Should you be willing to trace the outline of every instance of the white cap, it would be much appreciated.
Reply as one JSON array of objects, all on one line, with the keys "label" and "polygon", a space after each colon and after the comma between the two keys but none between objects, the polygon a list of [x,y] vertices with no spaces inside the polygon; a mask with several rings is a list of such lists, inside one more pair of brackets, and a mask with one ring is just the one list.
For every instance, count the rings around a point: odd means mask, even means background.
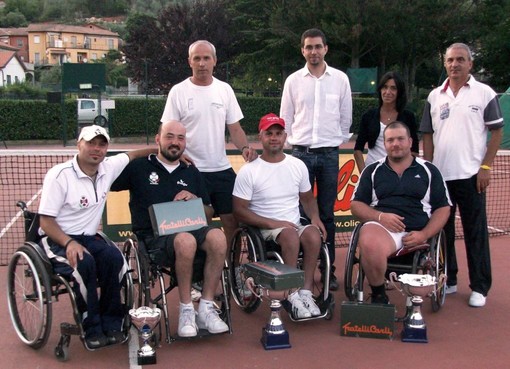
[{"label": "white cap", "polygon": [[96,137],[101,135],[105,137],[108,143],[109,141],[110,143],[110,138],[107,132],[103,127],[96,125],[93,125],[89,126],[83,127],[78,138],[78,142],[79,141],[83,139],[86,141],[90,141]]}]

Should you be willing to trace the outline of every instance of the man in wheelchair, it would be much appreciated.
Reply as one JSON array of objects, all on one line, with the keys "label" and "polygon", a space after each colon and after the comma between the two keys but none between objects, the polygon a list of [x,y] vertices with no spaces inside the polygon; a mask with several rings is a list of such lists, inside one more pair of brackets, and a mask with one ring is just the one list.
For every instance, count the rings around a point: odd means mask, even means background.
[{"label": "man in wheelchair", "polygon": [[[178,332],[179,337],[195,337],[198,333],[198,329],[206,329],[213,334],[227,332],[230,328],[219,316],[213,300],[224,265],[227,249],[225,234],[219,229],[206,226],[194,231],[178,233],[155,238],[148,209],[153,204],[171,201],[185,201],[199,197],[203,201],[208,219],[212,217],[213,212],[203,178],[197,168],[180,161],[181,156],[186,147],[186,130],[180,122],[170,121],[161,124],[155,139],[158,149],[158,154],[135,160],[129,164],[113,185],[112,191],[130,190],[130,208],[133,231],[140,241],[144,242],[150,254],[156,252],[159,265],[174,267],[178,284],[178,291],[180,302]],[[193,261],[198,250],[203,250],[206,255],[202,296],[200,300],[197,319],[191,296]]]},{"label": "man in wheelchair", "polygon": [[389,124],[384,131],[384,141],[387,157],[367,166],[362,173],[351,203],[352,214],[363,223],[359,233],[358,246],[362,255],[361,265],[372,290],[371,303],[389,303],[388,297],[385,292],[385,274],[387,266],[387,258],[396,251],[404,247],[411,247],[421,245],[441,230],[448,218],[451,204],[445,183],[438,169],[431,163],[415,157],[411,154],[412,139],[408,127],[403,123],[396,121]]},{"label": "man in wheelchair", "polygon": [[[261,118],[259,125],[259,137],[264,151],[259,158],[243,166],[239,172],[234,187],[233,198],[234,214],[240,222],[260,228],[263,239],[273,241],[281,246],[283,259],[286,264],[296,266],[301,245],[303,249],[305,279],[303,288],[290,294],[287,298],[292,307],[292,315],[298,319],[321,315],[321,313],[312,296],[313,279],[321,244],[321,235],[326,238],[326,230],[319,217],[317,204],[312,192],[307,168],[303,162],[282,152],[286,138],[284,120],[271,113]],[[299,207],[300,202],[311,221],[311,225],[301,225]]]},{"label": "man in wheelchair", "polygon": [[[53,265],[55,273],[71,276],[74,281],[74,290],[85,333],[85,343],[90,350],[123,341],[125,337],[122,331],[122,323],[126,313],[121,306],[121,282],[127,269],[123,255],[117,247],[113,247],[97,234],[106,200],[106,195],[115,179],[133,158],[147,155],[155,149],[142,149],[105,158],[110,138],[105,129],[99,126],[93,125],[82,128],[78,140],[78,154],[71,160],[55,166],[49,170],[44,179],[39,210],[41,229],[47,237],[42,238],[41,244]],[[98,285],[101,289],[100,299],[97,292]]]}]

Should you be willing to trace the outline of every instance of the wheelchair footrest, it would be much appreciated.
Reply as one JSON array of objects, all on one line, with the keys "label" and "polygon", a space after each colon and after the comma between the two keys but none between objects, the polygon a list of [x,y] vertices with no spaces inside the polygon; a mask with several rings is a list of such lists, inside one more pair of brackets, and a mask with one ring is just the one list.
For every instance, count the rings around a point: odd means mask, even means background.
[{"label": "wheelchair footrest", "polygon": [[62,336],[63,335],[80,335],[82,334],[81,329],[78,325],[74,324],[67,323],[63,322],[65,323],[61,323],[60,328]]},{"label": "wheelchair footrest", "polygon": [[393,339],[395,318],[395,306],[392,304],[377,304],[350,302],[343,301],[341,307],[341,327],[340,335],[347,336],[373,338]]}]

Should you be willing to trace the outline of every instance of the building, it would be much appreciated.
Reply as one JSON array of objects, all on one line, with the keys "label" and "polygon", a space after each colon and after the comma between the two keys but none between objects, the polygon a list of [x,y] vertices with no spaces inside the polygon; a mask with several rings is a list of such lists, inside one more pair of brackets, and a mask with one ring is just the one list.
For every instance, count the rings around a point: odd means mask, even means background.
[{"label": "building", "polygon": [[27,27],[21,27],[17,28],[0,28],[0,43],[6,44],[18,48],[18,56],[25,62],[29,62],[29,53],[28,36]]},{"label": "building", "polygon": [[102,59],[110,50],[118,50],[120,38],[118,34],[97,25],[76,26],[48,23],[30,24],[27,28],[28,38],[29,62],[37,66],[60,65],[67,62],[72,63],[84,63],[90,60]]},{"label": "building", "polygon": [[19,56],[17,52],[17,48],[11,47],[7,45],[0,44],[0,87],[7,86],[16,83],[23,83],[25,80],[25,76],[28,71],[23,61]]}]

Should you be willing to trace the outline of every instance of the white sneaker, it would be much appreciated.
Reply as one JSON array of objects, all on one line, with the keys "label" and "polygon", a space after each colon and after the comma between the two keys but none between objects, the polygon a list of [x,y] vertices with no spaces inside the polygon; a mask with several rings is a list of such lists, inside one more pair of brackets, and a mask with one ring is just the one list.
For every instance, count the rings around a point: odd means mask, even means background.
[{"label": "white sneaker", "polygon": [[198,328],[195,319],[196,313],[194,309],[195,308],[185,307],[181,309],[179,316],[178,333],[179,337],[192,337],[196,336],[198,332]]},{"label": "white sneaker", "polygon": [[453,286],[446,285],[445,290],[445,294],[453,294],[457,292],[457,285],[451,285]]},{"label": "white sneaker", "polygon": [[312,291],[306,290],[299,290],[299,296],[305,306],[311,314],[313,316],[317,316],[321,315],[321,312],[319,308],[316,304],[311,292]]},{"label": "white sneaker", "polygon": [[218,308],[212,303],[206,303],[204,307],[200,306],[198,314],[198,321],[197,321],[199,329],[206,329],[212,334],[216,334],[220,333],[227,332],[229,329],[228,325],[220,318],[218,312]]},{"label": "white sneaker", "polygon": [[297,291],[288,296],[288,300],[292,306],[292,313],[293,317],[297,319],[310,318],[312,315],[310,311],[309,311],[300,297]]},{"label": "white sneaker", "polygon": [[486,301],[486,296],[478,292],[474,291],[473,291],[469,299],[469,306],[474,307],[482,307],[485,305]]}]

